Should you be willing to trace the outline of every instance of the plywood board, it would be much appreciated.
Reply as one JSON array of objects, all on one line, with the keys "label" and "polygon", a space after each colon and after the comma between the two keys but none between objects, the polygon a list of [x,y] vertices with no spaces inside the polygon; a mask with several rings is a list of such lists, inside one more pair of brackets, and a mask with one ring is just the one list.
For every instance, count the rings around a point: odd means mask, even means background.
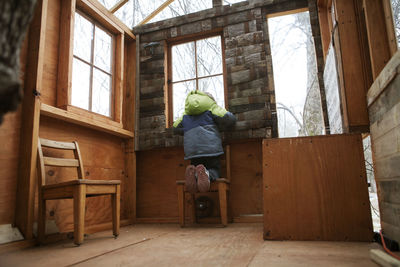
[{"label": "plywood board", "polygon": [[334,135],[328,136],[305,137],[263,140],[263,177],[264,219],[264,239],[282,240],[335,240],[358,241],[370,241],[372,237],[372,226],[366,176],[361,137],[360,135]]}]

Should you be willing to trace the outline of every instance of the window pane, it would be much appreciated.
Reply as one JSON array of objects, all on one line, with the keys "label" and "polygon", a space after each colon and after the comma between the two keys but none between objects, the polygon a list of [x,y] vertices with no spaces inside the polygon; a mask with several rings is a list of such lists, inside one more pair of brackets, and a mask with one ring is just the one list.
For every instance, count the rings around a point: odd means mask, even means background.
[{"label": "window pane", "polygon": [[111,73],[111,53],[112,41],[112,37],[104,31],[96,26],[95,29],[95,34],[94,55],[94,65],[103,70],[109,73]]},{"label": "window pane", "polygon": [[393,17],[394,19],[394,25],[395,33],[397,40],[398,47],[400,47],[400,0],[391,0]]},{"label": "window pane", "polygon": [[78,13],[75,13],[74,36],[74,55],[75,55],[89,62],[91,58],[91,52],[93,33],[93,24]]},{"label": "window pane", "polygon": [[197,55],[198,77],[213,75],[211,74],[218,74],[222,73],[222,65],[221,42],[221,36],[215,36],[217,37],[208,38],[197,41],[197,51],[198,57]]},{"label": "window pane", "polygon": [[225,107],[224,91],[223,76],[224,75],[221,75],[213,77],[200,79],[199,80],[199,90],[202,91],[210,93],[214,98],[219,106],[224,107]]},{"label": "window pane", "polygon": [[183,113],[185,108],[185,102],[187,94],[191,91],[195,90],[195,80],[191,80],[191,81],[182,82],[174,84],[173,85],[173,114],[174,118],[173,119],[174,121],[180,117]]},{"label": "window pane", "polygon": [[180,81],[195,78],[195,57],[194,42],[193,42],[172,46],[172,54],[173,76],[173,81]]},{"label": "window pane", "polygon": [[73,58],[72,82],[71,99],[71,104],[80,108],[89,109],[89,90],[90,70],[90,66],[80,60]]},{"label": "window pane", "polygon": [[99,70],[95,69],[93,71],[93,76],[92,99],[92,111],[106,116],[110,116],[110,109],[111,87],[111,76]]}]

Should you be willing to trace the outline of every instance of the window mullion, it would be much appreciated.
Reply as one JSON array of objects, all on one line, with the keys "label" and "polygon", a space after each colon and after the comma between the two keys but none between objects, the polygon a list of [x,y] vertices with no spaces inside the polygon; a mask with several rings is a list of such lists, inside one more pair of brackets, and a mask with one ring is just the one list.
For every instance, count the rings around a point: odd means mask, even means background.
[{"label": "window mullion", "polygon": [[195,74],[196,88],[196,92],[198,89],[198,73],[197,58],[197,41],[194,41],[194,45],[195,51],[194,50],[195,62]]},{"label": "window mullion", "polygon": [[92,94],[93,88],[93,82],[94,64],[94,53],[95,35],[95,24],[93,24],[93,36],[92,41],[91,50],[90,75],[89,95],[89,110],[92,111],[92,98],[93,92]]}]

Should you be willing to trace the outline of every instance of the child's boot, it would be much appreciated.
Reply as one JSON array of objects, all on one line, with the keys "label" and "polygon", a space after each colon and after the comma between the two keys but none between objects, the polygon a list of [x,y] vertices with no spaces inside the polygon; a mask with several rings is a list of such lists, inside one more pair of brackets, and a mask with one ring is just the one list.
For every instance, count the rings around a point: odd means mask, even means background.
[{"label": "child's boot", "polygon": [[205,192],[209,191],[210,186],[209,173],[207,169],[201,164],[200,164],[196,166],[197,182],[197,187],[200,193],[201,192]]},{"label": "child's boot", "polygon": [[190,193],[193,194],[197,192],[197,185],[196,181],[195,172],[196,170],[194,165],[188,165],[185,172],[185,190]]}]

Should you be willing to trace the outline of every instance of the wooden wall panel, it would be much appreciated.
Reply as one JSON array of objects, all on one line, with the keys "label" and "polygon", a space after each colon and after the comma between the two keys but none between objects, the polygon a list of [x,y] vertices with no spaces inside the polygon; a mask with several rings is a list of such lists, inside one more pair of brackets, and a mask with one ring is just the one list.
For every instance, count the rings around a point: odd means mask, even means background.
[{"label": "wooden wall panel", "polygon": [[169,148],[163,149],[137,152],[137,218],[173,218],[172,221],[177,221],[178,213],[178,209],[176,185],[176,180],[180,180],[184,179],[185,166],[190,163],[183,160],[184,156],[182,148]]},{"label": "wooden wall panel", "polygon": [[356,134],[354,135],[337,135],[263,140],[263,157],[264,239],[281,240],[326,240],[349,241],[372,241],[372,225],[361,136]]},{"label": "wooden wall panel", "polygon": [[261,140],[255,141],[243,143],[231,144],[231,189],[230,196],[231,212],[234,218],[242,215],[253,214],[263,214],[262,191],[262,151]]},{"label": "wooden wall panel", "polygon": [[[82,156],[86,179],[121,180],[121,186],[124,191],[125,184],[125,165],[124,161],[125,155],[124,141],[117,137],[53,119],[52,118],[42,117],[41,119],[39,136],[45,138],[62,141],[78,141]],[[54,218],[58,227],[61,232],[69,231],[73,229],[73,209],[72,200],[58,200],[56,201],[49,201],[47,212],[49,220]],[[111,202],[110,197],[95,197],[89,199],[87,203],[86,225],[89,226],[109,222],[111,221]],[[50,181],[63,181],[67,179],[66,175],[71,174],[71,171],[62,171],[54,167],[46,169],[46,174]],[[126,219],[127,215],[126,196],[122,195],[121,206],[121,219]],[[61,152],[52,152],[55,153],[63,153]]]}]

